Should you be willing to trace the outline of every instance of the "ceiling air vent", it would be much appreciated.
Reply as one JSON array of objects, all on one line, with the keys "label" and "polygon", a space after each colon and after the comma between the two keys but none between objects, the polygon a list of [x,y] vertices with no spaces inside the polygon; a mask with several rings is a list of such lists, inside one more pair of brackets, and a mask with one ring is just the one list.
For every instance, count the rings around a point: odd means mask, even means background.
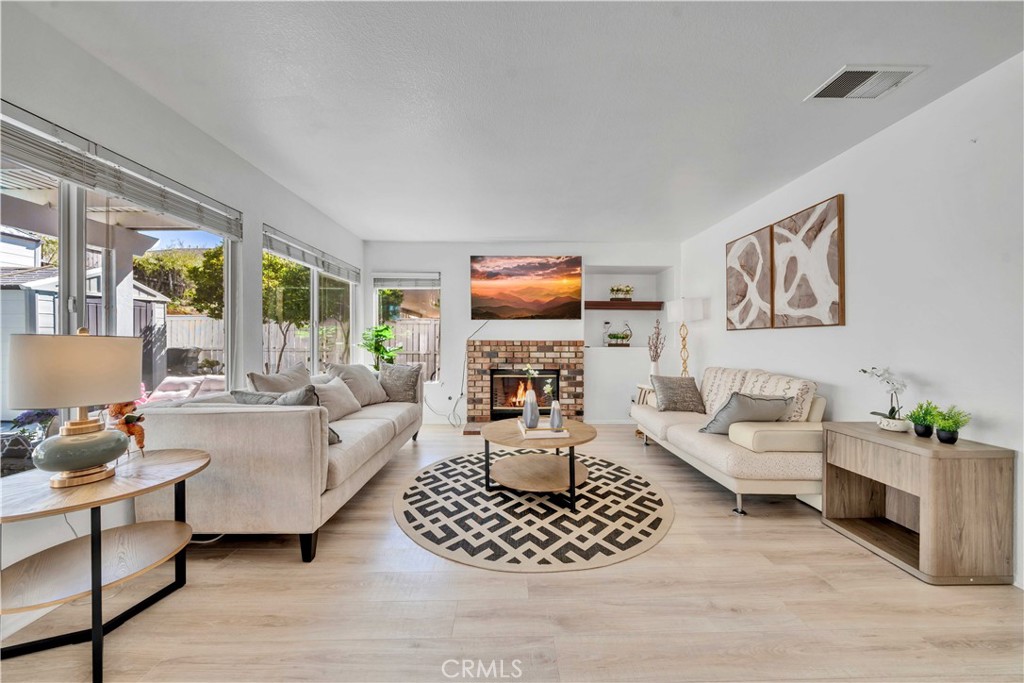
[{"label": "ceiling air vent", "polygon": [[846,65],[804,100],[814,99],[876,99],[891,90],[900,86],[917,74],[924,70],[924,66],[861,66]]}]

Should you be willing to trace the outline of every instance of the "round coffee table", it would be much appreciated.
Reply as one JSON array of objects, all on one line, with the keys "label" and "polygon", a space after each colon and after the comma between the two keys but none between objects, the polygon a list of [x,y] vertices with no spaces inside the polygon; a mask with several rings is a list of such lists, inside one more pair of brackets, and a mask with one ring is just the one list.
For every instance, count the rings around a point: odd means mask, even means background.
[{"label": "round coffee table", "polygon": [[[566,420],[564,427],[570,436],[558,438],[525,438],[519,428],[517,418],[490,423],[481,428],[481,434],[485,441],[485,464],[484,483],[487,491],[494,490],[491,480],[506,488],[519,491],[546,493],[568,492],[570,510],[576,512],[576,490],[589,476],[588,467],[575,461],[575,447],[593,440],[597,434],[595,428],[580,421]],[[492,468],[490,461],[490,442],[512,448],[531,448],[555,450],[555,454],[545,453],[534,453],[513,455],[497,460]],[[560,455],[563,448],[568,448],[568,457]]]}]

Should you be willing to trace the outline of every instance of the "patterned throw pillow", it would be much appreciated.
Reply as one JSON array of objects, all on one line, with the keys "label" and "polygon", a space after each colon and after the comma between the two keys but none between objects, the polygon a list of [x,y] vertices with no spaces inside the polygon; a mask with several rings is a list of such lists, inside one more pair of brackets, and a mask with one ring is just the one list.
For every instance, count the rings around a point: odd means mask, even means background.
[{"label": "patterned throw pillow", "polygon": [[279,373],[270,374],[248,373],[247,377],[253,390],[257,392],[273,392],[282,393],[298,389],[310,384],[310,376],[306,367],[302,364],[297,364]]},{"label": "patterned throw pillow", "polygon": [[354,364],[350,365],[343,365],[327,364],[325,369],[330,373],[343,380],[359,402],[361,407],[386,402],[389,397],[378,380],[369,368],[363,365]]},{"label": "patterned throw pillow", "polygon": [[793,400],[792,397],[752,396],[734,392],[729,399],[700,432],[727,435],[732,424],[738,422],[774,422],[779,420],[789,408]]},{"label": "patterned throw pillow", "polygon": [[811,404],[816,392],[817,386],[815,382],[771,373],[759,370],[752,370],[747,375],[739,392],[750,395],[792,397],[793,400],[787,412],[781,417],[780,421],[798,422],[807,420],[810,410]]},{"label": "patterned throw pillow", "polygon": [[382,364],[379,381],[391,402],[400,402],[415,403],[417,399],[418,388],[420,379],[421,365]]},{"label": "patterned throw pillow", "polygon": [[651,375],[651,381],[655,391],[658,412],[681,411],[705,414],[705,407],[694,378],[689,377],[659,376]]},{"label": "patterned throw pillow", "polygon": [[711,367],[705,370],[701,384],[701,395],[707,414],[714,414],[728,401],[732,393],[740,391],[747,376],[750,371],[743,369]]}]

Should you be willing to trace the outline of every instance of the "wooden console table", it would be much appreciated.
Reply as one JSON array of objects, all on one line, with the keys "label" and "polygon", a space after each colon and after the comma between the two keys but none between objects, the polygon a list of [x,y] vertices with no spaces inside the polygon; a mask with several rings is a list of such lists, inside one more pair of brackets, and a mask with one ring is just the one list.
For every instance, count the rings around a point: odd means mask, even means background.
[{"label": "wooden console table", "polygon": [[[150,451],[145,457],[137,456],[118,466],[114,477],[81,486],[55,489],[48,486],[51,473],[33,469],[4,479],[0,485],[2,500],[0,522],[4,524],[87,509],[91,512],[90,534],[44,550],[3,569],[0,578],[0,615],[22,612],[65,603],[91,595],[91,628],[5,647],[0,652],[4,659],[91,640],[93,681],[103,681],[103,636],[143,610],[186,585],[185,548],[191,538],[191,528],[185,522],[185,480],[206,468],[211,460],[205,451],[186,449]],[[134,497],[174,484],[175,512],[173,521],[150,521],[101,530],[101,506]],[[175,562],[175,581],[109,620],[103,623],[102,589],[123,583],[152,569],[173,558]]]},{"label": "wooden console table", "polygon": [[888,432],[871,423],[845,423],[829,422],[824,424],[822,522],[928,584],[1010,584],[1013,580],[1014,451],[963,439],[953,446],[907,433]]}]

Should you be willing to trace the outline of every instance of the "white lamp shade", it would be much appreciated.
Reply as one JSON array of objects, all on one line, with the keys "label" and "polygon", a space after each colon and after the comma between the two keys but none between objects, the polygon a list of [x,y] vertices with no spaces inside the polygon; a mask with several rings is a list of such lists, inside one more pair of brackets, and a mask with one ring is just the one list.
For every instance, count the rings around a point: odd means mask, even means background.
[{"label": "white lamp shade", "polygon": [[69,408],[131,401],[140,397],[142,359],[142,342],[141,338],[77,335],[33,335],[11,334],[7,364],[7,403],[11,408],[24,409]]},{"label": "white lamp shade", "polygon": [[666,316],[668,321],[681,323],[686,322],[692,322],[704,319],[704,311],[703,300],[699,298],[683,298],[666,302],[665,306]]}]

